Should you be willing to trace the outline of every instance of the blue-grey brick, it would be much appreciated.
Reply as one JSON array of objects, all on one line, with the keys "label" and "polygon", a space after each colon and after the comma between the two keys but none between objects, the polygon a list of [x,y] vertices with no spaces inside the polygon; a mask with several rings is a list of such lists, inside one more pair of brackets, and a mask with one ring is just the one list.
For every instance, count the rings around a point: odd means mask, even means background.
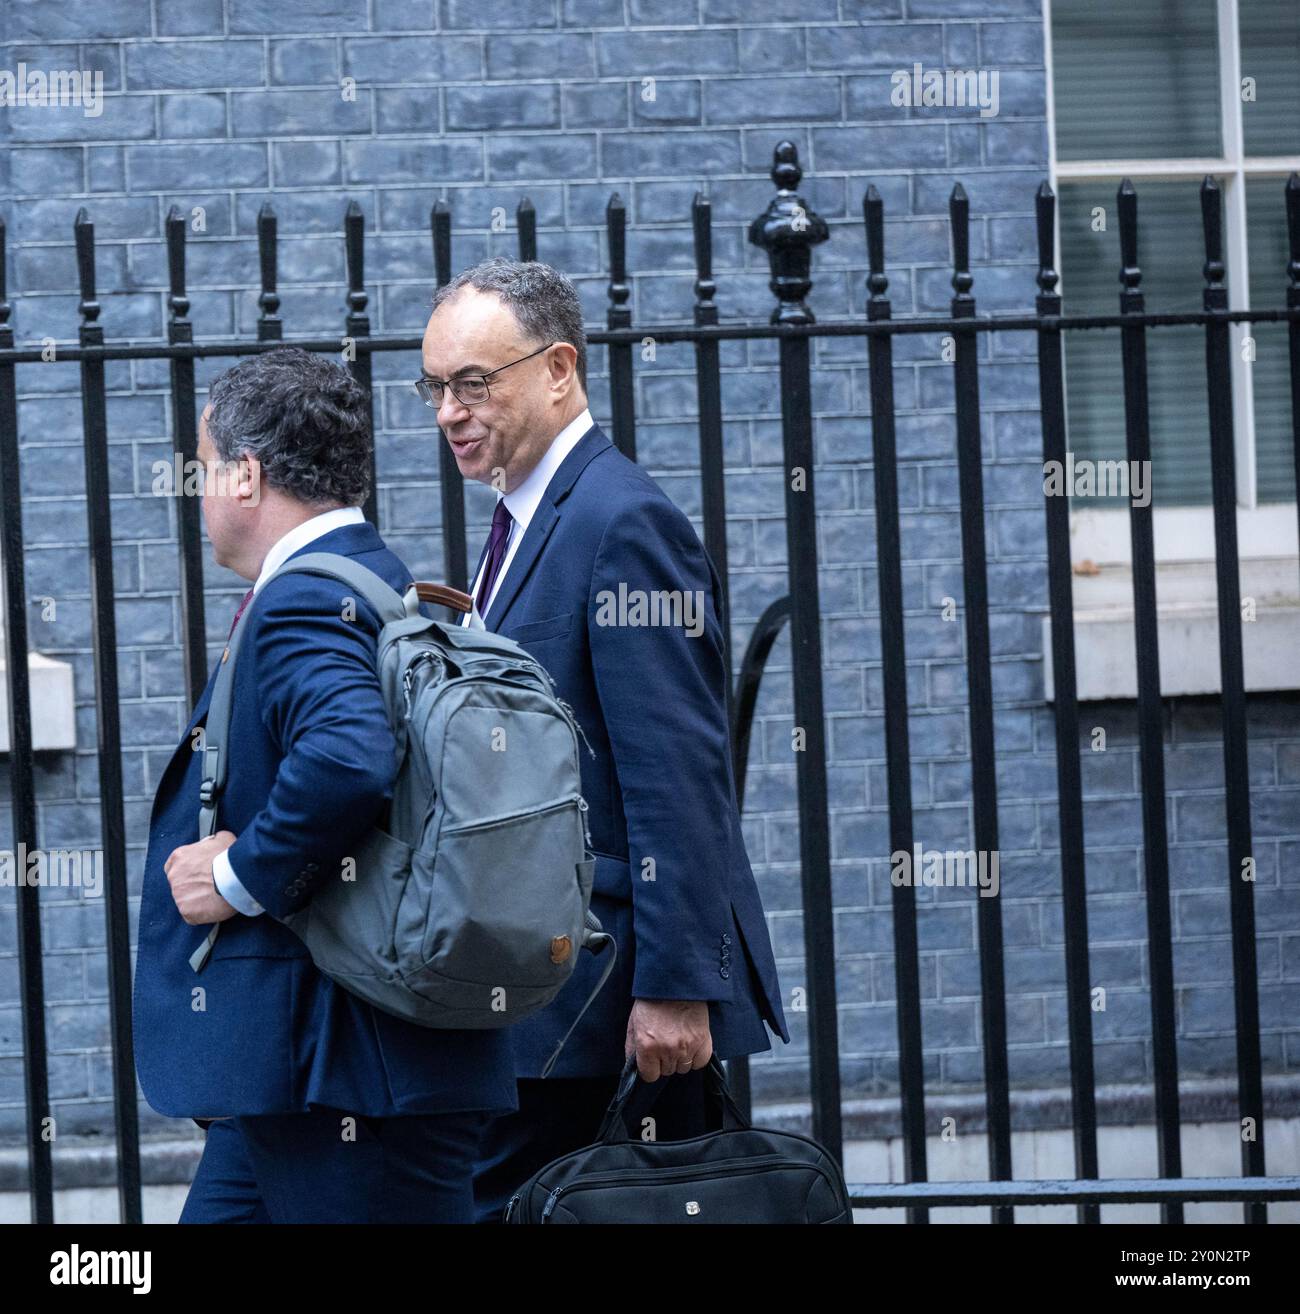
[{"label": "blue-grey brick", "polygon": [[372,13],[372,29],[378,31],[428,30],[437,26],[437,0],[373,0]]},{"label": "blue-grey brick", "polygon": [[126,190],[124,149],[119,146],[90,146],[86,153],[86,188],[92,192],[121,192]]},{"label": "blue-grey brick", "polygon": [[943,125],[909,122],[889,127],[838,127],[818,128],[813,131],[813,146],[819,168],[845,170],[861,173],[864,169],[898,167],[919,168],[942,165],[948,156]]},{"label": "blue-grey brick", "polygon": [[560,19],[562,26],[583,28],[596,27],[621,27],[624,22],[623,0],[560,0]]},{"label": "blue-grey brick", "polygon": [[[485,40],[484,55],[486,76],[490,79],[554,78],[557,70],[564,70],[564,77],[593,77],[599,72],[606,76],[611,70],[597,69],[594,55],[593,38],[587,34],[564,34],[520,37],[508,36],[490,36]],[[464,78],[466,74],[463,66],[458,70],[448,70],[448,77]],[[525,93],[536,91],[535,86],[520,89]]]},{"label": "blue-grey brick", "polygon": [[949,200],[955,183],[960,181],[970,200],[971,215],[1010,214],[1032,214],[1034,210],[1034,195],[1041,180],[1041,170],[1008,170],[982,169],[957,175],[950,172],[918,173],[914,180],[914,213],[948,215]]},{"label": "blue-grey brick", "polygon": [[986,65],[1024,64],[1042,65],[1044,58],[1044,28],[1039,22],[1017,22],[986,23],[980,26],[980,47],[982,62]]},{"label": "blue-grey brick", "polygon": [[380,134],[422,132],[434,137],[442,131],[443,123],[438,92],[433,87],[404,87],[400,88],[379,88],[374,91],[376,131]]},{"label": "blue-grey brick", "polygon": [[915,62],[927,66],[943,66],[943,28],[937,24],[891,24],[854,27],[824,25],[810,28],[807,33],[808,65],[811,70],[829,69],[842,70],[870,68],[911,71]]},{"label": "blue-grey brick", "polygon": [[597,72],[602,76],[624,76],[638,80],[650,76],[706,76],[739,72],[738,42],[734,31],[696,31],[684,38],[680,33],[666,32],[597,33],[595,37]]},{"label": "blue-grey brick", "polygon": [[801,27],[761,28],[742,27],[739,31],[739,67],[742,72],[761,72],[768,73],[785,69],[798,70],[805,67],[805,33]]},{"label": "blue-grey brick", "polygon": [[985,160],[992,165],[1036,164],[1046,160],[1048,149],[1046,124],[1041,122],[1004,122],[989,121],[983,125],[985,140]]},{"label": "blue-grey brick", "polygon": [[489,137],[487,143],[489,178],[495,181],[512,179],[553,178],[566,178],[589,169],[596,150],[596,138],[590,135],[550,134],[537,134],[502,138]]},{"label": "blue-grey brick", "polygon": [[709,79],[704,82],[704,122],[711,124],[746,124],[769,120],[778,122],[839,119],[841,111],[839,81],[835,77],[783,77]]},{"label": "blue-grey brick", "polygon": [[315,141],[278,141],[270,143],[271,173],[276,186],[293,186],[331,184],[340,181],[339,145],[336,140]]},{"label": "blue-grey brick", "polygon": [[207,137],[226,137],[226,97],[221,92],[189,95],[166,95],[161,98],[161,135],[166,138]]},{"label": "blue-grey brick", "polygon": [[364,140],[351,139],[344,142],[344,181],[389,183],[420,182],[428,183],[441,179],[466,181],[482,179],[482,146],[476,138],[456,138],[442,141]]},{"label": "blue-grey brick", "polygon": [[[272,41],[270,45],[269,73],[272,84],[322,86],[327,84],[340,85],[341,79],[337,42],[331,37],[297,38]],[[409,72],[404,69],[402,74],[409,77]]]},{"label": "blue-grey brick", "polygon": [[[837,0],[766,0],[761,10],[761,22],[807,23],[828,24],[837,21]],[[706,24],[744,24],[753,22],[758,15],[753,6],[745,0],[703,0],[701,21]]]},{"label": "blue-grey brick", "polygon": [[[482,63],[481,43],[478,37],[439,35],[438,36],[364,37],[346,38],[343,43],[343,74],[357,79],[359,83],[437,83],[478,80]],[[400,78],[393,76],[400,69]],[[554,67],[548,71],[553,76]]]},{"label": "blue-grey brick", "polygon": [[130,187],[141,190],[159,190],[188,187],[200,175],[208,185],[243,186],[265,185],[267,181],[267,163],[266,146],[258,144],[213,143],[200,145],[172,146],[135,146],[127,148],[127,168]]},{"label": "blue-grey brick", "polygon": [[368,89],[357,89],[354,99],[345,96],[341,88],[318,91],[265,91],[235,92],[232,96],[232,117],[235,136],[258,137],[300,135],[336,135],[369,131],[371,114],[370,95]]},{"label": "blue-grey brick", "polygon": [[903,0],[840,0],[841,18],[848,21],[886,18],[903,18]]},{"label": "blue-grey brick", "polygon": [[559,93],[555,86],[526,88],[481,86],[477,87],[451,87],[446,89],[447,127],[453,131],[478,130],[506,131],[512,128],[554,128],[560,126]]},{"label": "blue-grey brick", "polygon": [[79,142],[109,139],[146,139],[155,136],[151,101],[147,98],[104,95],[101,114],[89,115],[79,105],[6,108],[7,122],[14,142],[49,142],[56,141]]},{"label": "blue-grey brick", "polygon": [[562,87],[564,123],[567,128],[620,128],[629,126],[629,96],[637,93],[636,84],[624,82],[590,82],[586,83],[565,83]]},{"label": "blue-grey brick", "polygon": [[125,49],[127,86],[134,90],[155,90],[241,87],[262,85],[265,75],[261,41],[222,39],[204,41],[150,42],[126,45]]},{"label": "blue-grey brick", "polygon": [[156,7],[157,35],[164,36],[222,35],[224,16],[223,0],[161,0]]},{"label": "blue-grey brick", "polygon": [[672,79],[655,79],[652,87],[632,83],[630,89],[634,123],[642,125],[657,124],[679,126],[701,123],[701,98],[700,83],[694,80]]},{"label": "blue-grey brick", "polygon": [[365,31],[367,23],[367,0],[227,0],[229,31],[233,33],[272,33],[350,31]]},{"label": "blue-grey brick", "polygon": [[8,0],[6,7],[6,39],[10,41],[38,40],[74,40],[113,39],[136,36],[147,37],[151,35],[150,0],[105,0],[93,6],[60,7],[41,0]]}]

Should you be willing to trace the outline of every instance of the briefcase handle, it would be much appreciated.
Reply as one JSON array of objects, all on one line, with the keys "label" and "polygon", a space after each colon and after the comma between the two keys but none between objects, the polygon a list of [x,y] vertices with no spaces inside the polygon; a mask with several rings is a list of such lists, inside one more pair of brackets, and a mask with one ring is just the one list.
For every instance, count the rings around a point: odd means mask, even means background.
[{"label": "briefcase handle", "polygon": [[[630,1138],[627,1128],[627,1121],[637,1122],[650,1111],[671,1075],[649,1083],[639,1080],[635,1054],[626,1058],[615,1096],[609,1106],[596,1138],[599,1143],[616,1143]],[[748,1128],[750,1124],[731,1094],[721,1062],[715,1053],[711,1058],[705,1072],[706,1099],[715,1106],[721,1103],[725,1128],[729,1114],[735,1128]]]}]

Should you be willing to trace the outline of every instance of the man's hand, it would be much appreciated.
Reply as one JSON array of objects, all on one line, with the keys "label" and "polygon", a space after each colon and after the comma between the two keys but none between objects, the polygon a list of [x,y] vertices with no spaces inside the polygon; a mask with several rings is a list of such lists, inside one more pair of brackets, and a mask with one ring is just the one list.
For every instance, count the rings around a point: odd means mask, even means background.
[{"label": "man's hand", "polygon": [[636,1053],[638,1074],[645,1082],[654,1082],[665,1076],[685,1073],[707,1066],[713,1053],[707,1001],[657,1000],[639,999],[634,1001],[625,1038],[625,1057]]},{"label": "man's hand", "polygon": [[221,922],[236,915],[237,910],[220,895],[215,886],[212,865],[216,855],[233,845],[237,838],[232,832],[222,830],[199,842],[177,848],[169,856],[164,865],[173,899],[183,919],[191,925],[204,925]]}]

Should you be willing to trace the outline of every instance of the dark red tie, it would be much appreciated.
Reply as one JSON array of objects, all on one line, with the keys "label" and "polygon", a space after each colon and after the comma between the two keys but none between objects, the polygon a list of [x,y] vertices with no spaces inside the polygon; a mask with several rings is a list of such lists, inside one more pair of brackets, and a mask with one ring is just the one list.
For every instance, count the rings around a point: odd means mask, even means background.
[{"label": "dark red tie", "polygon": [[483,614],[506,551],[506,545],[512,522],[512,517],[502,497],[497,503],[493,516],[486,565],[476,598],[476,603],[479,614]]},{"label": "dark red tie", "polygon": [[236,612],[229,631],[228,640],[233,634],[235,627],[247,606],[254,596],[254,589],[250,588],[244,596]]}]

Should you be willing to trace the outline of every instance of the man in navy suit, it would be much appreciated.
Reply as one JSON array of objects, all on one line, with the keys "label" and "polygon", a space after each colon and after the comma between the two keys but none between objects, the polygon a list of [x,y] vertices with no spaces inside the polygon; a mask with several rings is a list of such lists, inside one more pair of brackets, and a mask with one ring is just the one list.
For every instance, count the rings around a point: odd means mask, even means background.
[{"label": "man in navy suit", "polygon": [[[201,738],[216,669],[160,782],[153,810],[142,890],[134,997],[135,1056],[141,1088],[154,1110],[208,1127],[204,1151],[181,1222],[468,1221],[472,1218],[471,1176],[477,1139],[490,1113],[517,1107],[508,1033],[424,1029],[375,1009],[317,972],[302,942],[278,919],[305,906],[384,809],[396,778],[395,746],[375,668],[380,617],[336,580],[296,573],[265,583],[279,565],[303,551],[340,553],[369,568],[402,593],[411,575],[360,512],[368,489],[371,438],[364,392],[344,368],[294,348],[250,357],[212,383],[197,451],[206,468],[203,513],[216,561],[253,583],[242,605],[250,611],[236,667],[227,786],[220,799],[216,834],[199,841]],[[210,956],[197,973],[189,959],[219,922]]]},{"label": "man in navy suit", "polygon": [[743,844],[731,763],[719,579],[691,523],[645,472],[618,451],[591,417],[586,397],[586,343],[579,300],[569,279],[545,264],[494,258],[438,289],[423,341],[420,395],[432,407],[464,477],[492,484],[498,495],[492,530],[472,584],[486,627],[514,639],[539,659],[576,715],[594,754],[582,753],[582,782],[596,864],[591,908],[618,945],[616,970],[573,1032],[549,1077],[540,1072],[586,1000],[604,964],[586,953],[553,1004],[512,1027],[520,1108],[491,1120],[474,1180],[478,1218],[495,1222],[514,1190],[547,1161],[592,1142],[626,1056],[635,1052],[638,1072],[646,1082],[665,1081],[652,1111],[658,1138],[675,1139],[707,1131],[703,1071],[713,1053],[724,1059],[771,1049],[764,1022],[788,1042],[773,954],[756,885]]}]

